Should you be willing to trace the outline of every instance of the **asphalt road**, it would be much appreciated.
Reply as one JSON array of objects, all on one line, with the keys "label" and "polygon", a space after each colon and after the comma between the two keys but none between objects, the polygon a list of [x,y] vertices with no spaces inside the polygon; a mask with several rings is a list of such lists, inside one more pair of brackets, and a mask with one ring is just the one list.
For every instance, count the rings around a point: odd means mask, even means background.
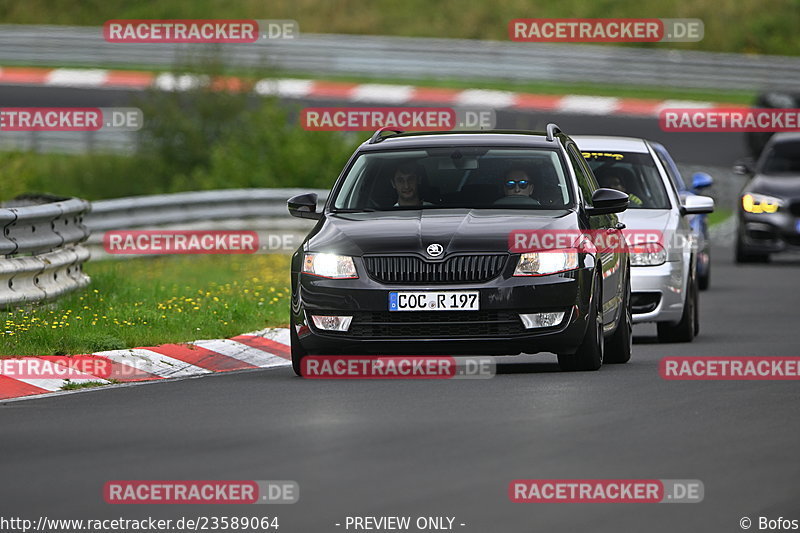
[{"label": "asphalt road", "polygon": [[[455,516],[458,532],[740,531],[739,518],[764,516],[800,519],[800,462],[796,459],[800,434],[797,382],[669,382],[658,377],[658,360],[664,356],[800,355],[796,338],[798,260],[779,260],[769,265],[733,266],[730,250],[716,249],[712,289],[701,294],[701,335],[692,344],[657,344],[650,326],[636,326],[633,360],[628,365],[607,366],[594,373],[561,373],[550,355],[499,359],[499,375],[490,380],[327,381],[295,379],[289,369],[245,372],[0,404],[0,516],[78,518],[279,515],[282,533],[344,531],[334,525],[349,515]],[[103,503],[102,484],[114,479],[238,479],[297,480],[301,499],[295,505],[235,506],[116,506]],[[693,504],[513,504],[506,495],[509,481],[520,478],[604,478],[699,479],[705,484],[705,501]]]},{"label": "asphalt road", "polygon": [[[739,518],[764,516],[800,519],[798,390],[796,382],[667,382],[658,377],[658,360],[665,356],[800,355],[793,333],[797,330],[796,294],[800,260],[779,260],[770,265],[732,266],[730,250],[715,249],[711,290],[701,293],[701,334],[693,344],[657,344],[652,326],[636,326],[633,360],[627,365],[605,367],[596,373],[560,373],[551,355],[499,359],[499,375],[489,380],[431,381],[324,381],[295,379],[289,369],[243,372],[0,404],[0,517],[115,518],[279,515],[282,533],[342,531],[345,516],[455,516],[456,530],[468,532],[740,531]],[[112,479],[217,479],[296,480],[300,486],[300,503],[280,506],[116,506],[103,503],[102,484]],[[509,481],[522,478],[700,479],[705,485],[705,501],[695,504],[512,504],[506,495]],[[654,119],[499,112],[499,127],[540,128],[555,119],[567,132],[633,134],[665,142],[679,162],[727,166],[744,152],[741,136],[729,134],[665,134]],[[5,106],[131,106],[135,93],[121,91],[0,86],[0,101]]]}]

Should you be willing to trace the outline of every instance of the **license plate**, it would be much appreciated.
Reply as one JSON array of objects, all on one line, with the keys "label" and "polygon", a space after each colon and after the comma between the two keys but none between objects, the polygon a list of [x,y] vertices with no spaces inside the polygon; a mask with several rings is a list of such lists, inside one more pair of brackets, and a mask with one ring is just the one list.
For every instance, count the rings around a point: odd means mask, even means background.
[{"label": "license plate", "polygon": [[389,292],[389,311],[446,311],[450,310],[473,311],[479,311],[479,291],[427,291],[423,292]]}]

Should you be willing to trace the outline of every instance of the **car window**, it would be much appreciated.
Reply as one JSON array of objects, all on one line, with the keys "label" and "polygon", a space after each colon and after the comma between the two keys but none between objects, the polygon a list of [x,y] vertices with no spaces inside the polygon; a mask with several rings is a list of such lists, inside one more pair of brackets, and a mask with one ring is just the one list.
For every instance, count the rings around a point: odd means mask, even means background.
[{"label": "car window", "polygon": [[655,161],[649,153],[602,151],[584,151],[583,155],[591,168],[601,187],[620,190],[629,194],[629,209],[645,208],[650,209],[669,209],[671,204],[660,173]]},{"label": "car window", "polygon": [[793,140],[791,141],[783,141],[774,143],[769,149],[763,160],[762,167],[760,172],[770,174],[778,174],[787,173],[796,174],[800,173],[800,140]]},{"label": "car window", "polygon": [[334,210],[367,210],[386,211],[406,209],[455,208],[563,209],[575,204],[560,152],[550,149],[483,147],[458,147],[448,146],[413,150],[391,150],[363,153],[357,156],[336,190],[332,205]]},{"label": "car window", "polygon": [[593,194],[599,187],[591,173],[586,167],[574,146],[570,145],[568,149],[569,156],[584,200],[584,205],[591,205],[591,199]]},{"label": "car window", "polygon": [[654,148],[654,152],[658,158],[665,170],[672,183],[675,185],[675,190],[684,191],[687,189],[685,184],[682,179],[682,176],[674,170],[673,162],[669,160],[667,156],[660,150]]}]

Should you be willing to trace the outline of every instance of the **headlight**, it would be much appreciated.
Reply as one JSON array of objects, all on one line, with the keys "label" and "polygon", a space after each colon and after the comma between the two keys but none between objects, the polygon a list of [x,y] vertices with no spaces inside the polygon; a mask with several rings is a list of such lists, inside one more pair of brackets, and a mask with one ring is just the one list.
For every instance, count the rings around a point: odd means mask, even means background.
[{"label": "headlight", "polygon": [[352,257],[325,253],[306,253],[304,257],[303,272],[317,276],[334,279],[343,279],[358,278],[358,277]]},{"label": "headlight", "polygon": [[566,250],[556,250],[541,252],[524,253],[520,255],[513,276],[538,276],[552,274],[572,270],[578,268],[578,251],[573,249]]},{"label": "headlight", "polygon": [[629,247],[631,266],[657,266],[665,263],[667,256],[665,248],[659,244],[653,242],[640,245],[633,245]]},{"label": "headlight", "polygon": [[780,198],[754,193],[749,193],[742,196],[742,206],[744,210],[749,213],[775,213],[784,202]]}]

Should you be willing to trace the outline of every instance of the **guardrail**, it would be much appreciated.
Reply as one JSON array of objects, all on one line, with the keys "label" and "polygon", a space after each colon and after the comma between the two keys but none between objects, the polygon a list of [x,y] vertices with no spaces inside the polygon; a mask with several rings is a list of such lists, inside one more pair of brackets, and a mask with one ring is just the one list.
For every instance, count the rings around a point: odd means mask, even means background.
[{"label": "guardrail", "polygon": [[[291,71],[338,74],[360,74],[398,78],[422,78],[487,79],[525,81],[583,82],[687,88],[757,90],[772,87],[795,87],[800,85],[800,59],[795,57],[734,54],[609,46],[373,36],[301,33],[298,39],[281,39],[250,44],[203,45],[106,43],[102,36],[102,27],[0,25],[0,61],[11,61],[29,65],[42,64],[51,65],[66,64],[90,67],[135,66],[173,67],[188,57],[196,60],[205,57],[221,58],[229,64],[244,67],[270,66]],[[70,79],[58,83],[80,85],[80,80]]]},{"label": "guardrail", "polygon": [[251,188],[202,191],[131,197],[97,201],[93,202],[91,214],[85,218],[85,224],[95,239],[102,231],[190,223],[199,221],[275,217],[288,218],[286,202],[291,196],[308,192],[315,192],[319,195],[321,204],[327,196],[328,191],[303,189],[265,189]]},{"label": "guardrail", "polygon": [[42,153],[53,153],[80,154],[89,152],[98,153],[113,153],[131,155],[135,153],[138,146],[138,132],[90,131],[81,132],[73,131],[29,131],[21,132],[0,130],[0,150],[32,151]]},{"label": "guardrail", "polygon": [[106,231],[136,229],[169,229],[180,230],[201,229],[252,230],[257,232],[260,242],[267,243],[271,234],[290,235],[297,245],[313,225],[313,221],[299,219],[288,216],[286,201],[292,196],[308,192],[316,192],[319,197],[318,206],[323,206],[328,194],[327,190],[299,189],[264,189],[253,188],[203,191],[133,197],[97,201],[93,202],[91,214],[85,218],[85,224],[91,233],[87,242],[93,260],[134,256],[105,254],[103,247],[103,236]]},{"label": "guardrail", "polygon": [[0,238],[0,307],[6,308],[16,305],[53,299],[67,292],[87,285],[90,279],[82,272],[82,265],[89,257],[89,251],[79,244],[88,237],[89,232],[83,223],[83,216],[91,209],[88,201],[71,198],[35,205],[20,205],[0,208],[0,223],[3,229]]}]

